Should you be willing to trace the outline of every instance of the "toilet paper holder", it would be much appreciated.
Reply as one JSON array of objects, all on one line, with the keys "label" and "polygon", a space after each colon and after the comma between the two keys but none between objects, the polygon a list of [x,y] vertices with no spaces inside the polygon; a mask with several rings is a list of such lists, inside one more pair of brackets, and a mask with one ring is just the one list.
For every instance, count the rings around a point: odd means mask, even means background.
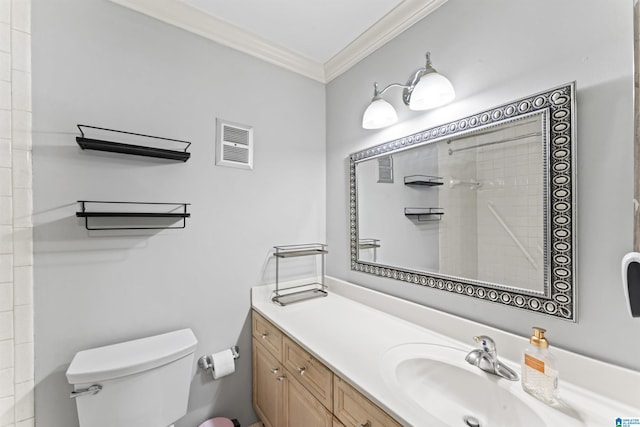
[{"label": "toilet paper holder", "polygon": [[[213,366],[212,359],[211,355],[203,355],[198,360],[198,366],[206,371],[210,369],[213,371]],[[231,346],[230,348],[234,361],[240,358],[239,351],[239,346]]]}]

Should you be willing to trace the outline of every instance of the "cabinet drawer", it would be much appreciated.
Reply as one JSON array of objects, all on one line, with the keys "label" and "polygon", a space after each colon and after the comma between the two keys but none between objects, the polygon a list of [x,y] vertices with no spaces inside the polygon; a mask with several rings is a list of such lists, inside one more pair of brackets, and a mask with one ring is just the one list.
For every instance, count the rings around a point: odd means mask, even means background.
[{"label": "cabinet drawer", "polygon": [[252,336],[267,349],[280,361],[282,360],[283,338],[283,333],[276,327],[255,311],[252,311]]},{"label": "cabinet drawer", "polygon": [[392,427],[401,426],[391,417],[347,383],[336,376],[334,378],[334,414],[346,427]]},{"label": "cabinet drawer", "polygon": [[287,336],[284,336],[284,347],[282,363],[287,370],[292,375],[302,384],[331,412],[333,403],[332,391],[333,383],[333,372]]}]

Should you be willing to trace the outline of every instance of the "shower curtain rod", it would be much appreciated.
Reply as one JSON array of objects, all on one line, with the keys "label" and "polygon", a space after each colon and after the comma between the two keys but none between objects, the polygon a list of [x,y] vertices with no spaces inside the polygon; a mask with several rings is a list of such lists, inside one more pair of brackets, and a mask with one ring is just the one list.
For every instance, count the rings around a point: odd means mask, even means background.
[{"label": "shower curtain rod", "polygon": [[457,149],[448,149],[448,154],[451,155],[455,152],[463,151],[476,148],[504,143],[518,140],[523,139],[534,136],[541,136],[543,132],[535,132],[518,136],[501,140],[490,142],[474,145]]}]

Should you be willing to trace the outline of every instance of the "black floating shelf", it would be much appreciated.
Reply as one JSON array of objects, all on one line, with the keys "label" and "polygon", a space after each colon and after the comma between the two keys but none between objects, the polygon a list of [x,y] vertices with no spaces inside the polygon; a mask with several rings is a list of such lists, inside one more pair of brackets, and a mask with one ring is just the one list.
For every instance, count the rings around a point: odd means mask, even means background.
[{"label": "black floating shelf", "polygon": [[[96,201],[80,200],[81,207],[81,211],[76,212],[76,216],[85,219],[85,226],[87,230],[135,230],[158,229],[172,229],[185,228],[186,224],[186,219],[192,215],[186,211],[189,203],[167,203],[145,202],[130,202]],[[93,218],[108,218],[165,219],[172,222],[182,220],[182,224],[179,226],[162,225],[164,226],[145,225],[133,226],[124,226],[117,224],[113,224],[98,226],[91,226],[88,221]],[[164,206],[164,211],[136,211],[132,210],[141,207],[158,209]],[[126,209],[110,210],[101,210],[109,206],[113,206],[126,207]],[[99,206],[100,210],[89,210],[90,206]]]},{"label": "black floating shelf", "polygon": [[442,215],[444,215],[444,209],[440,208],[433,207],[429,208],[404,208],[404,215],[408,217],[413,218],[420,222],[425,221],[437,221],[441,219]]},{"label": "black floating shelf", "polygon": [[[81,136],[76,137],[76,141],[81,148],[100,151],[114,152],[118,153],[175,160],[185,162],[190,158],[191,154],[186,151],[191,144],[190,142],[135,133],[121,131],[85,125],[76,125],[81,132]],[[130,138],[134,138],[143,142],[143,144],[135,144],[119,142],[103,139],[91,138],[85,137],[85,132],[83,128],[89,129],[98,132],[102,135],[110,135],[114,137],[109,139],[126,135]],[[157,147],[145,144],[158,142],[166,144],[185,146],[180,150]]]},{"label": "black floating shelf", "polygon": [[437,176],[417,175],[404,176],[404,184],[414,186],[438,186],[443,185],[443,178]]}]

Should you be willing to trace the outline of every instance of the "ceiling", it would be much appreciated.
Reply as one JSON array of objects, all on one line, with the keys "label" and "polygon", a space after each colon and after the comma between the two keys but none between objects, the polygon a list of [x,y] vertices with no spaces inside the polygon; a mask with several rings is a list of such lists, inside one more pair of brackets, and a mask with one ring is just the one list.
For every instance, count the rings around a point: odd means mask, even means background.
[{"label": "ceiling", "polygon": [[228,22],[246,31],[256,34],[273,43],[289,49],[312,60],[324,64],[380,19],[397,6],[403,0],[329,0],[315,1],[281,0],[182,0],[182,2],[197,8],[203,12]]},{"label": "ceiling", "polygon": [[368,55],[433,11],[448,0],[283,0],[110,0],[113,2],[145,14],[316,80],[326,83],[347,70]]}]

